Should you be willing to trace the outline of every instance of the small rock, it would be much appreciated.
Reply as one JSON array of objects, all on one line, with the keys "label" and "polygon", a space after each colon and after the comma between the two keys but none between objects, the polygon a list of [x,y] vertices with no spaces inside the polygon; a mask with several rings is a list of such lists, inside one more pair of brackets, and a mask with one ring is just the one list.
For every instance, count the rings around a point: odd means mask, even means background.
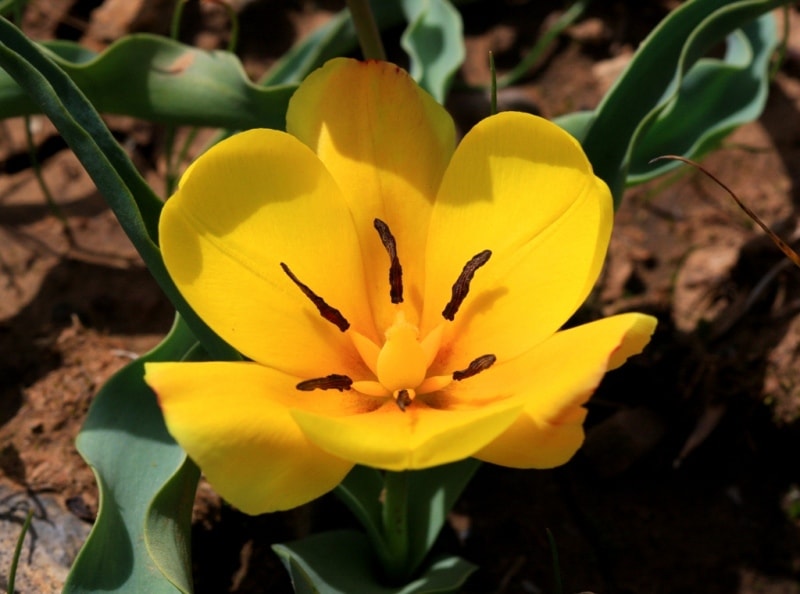
[{"label": "small rock", "polygon": [[90,526],[62,508],[56,499],[48,494],[30,495],[23,490],[14,490],[9,486],[0,485],[0,590],[5,591],[15,548],[28,510],[33,508],[34,514],[30,528],[26,535],[16,574],[15,591],[22,593],[57,594],[61,591],[71,566],[90,530]]},{"label": "small rock", "polygon": [[614,34],[601,18],[596,17],[586,19],[569,27],[566,32],[568,36],[580,43],[592,45],[600,45],[609,42]]}]

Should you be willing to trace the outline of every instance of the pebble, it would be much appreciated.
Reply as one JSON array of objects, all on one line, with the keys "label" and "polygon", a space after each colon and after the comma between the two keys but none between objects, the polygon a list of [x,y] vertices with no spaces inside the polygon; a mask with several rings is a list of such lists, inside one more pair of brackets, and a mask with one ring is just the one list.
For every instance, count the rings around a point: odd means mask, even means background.
[{"label": "pebble", "polygon": [[0,484],[0,591],[5,592],[8,586],[8,577],[16,545],[28,510],[33,508],[34,514],[30,528],[26,535],[16,574],[15,591],[21,594],[57,594],[61,591],[71,566],[90,530],[91,526],[63,508],[57,499],[49,494],[30,494],[21,489]]}]

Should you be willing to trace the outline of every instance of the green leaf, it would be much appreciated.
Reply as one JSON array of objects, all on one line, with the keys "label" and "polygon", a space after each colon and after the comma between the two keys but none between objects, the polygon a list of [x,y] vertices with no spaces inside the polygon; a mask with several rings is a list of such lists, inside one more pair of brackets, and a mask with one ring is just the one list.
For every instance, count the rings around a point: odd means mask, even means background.
[{"label": "green leaf", "polygon": [[[112,377],[95,398],[76,443],[79,451],[95,473],[100,493],[100,505],[96,522],[69,575],[64,590],[65,594],[92,593],[100,591],[158,594],[191,591],[188,549],[192,493],[199,474],[197,469],[187,465],[186,454],[168,434],[155,396],[143,379],[144,362],[179,360],[198,343],[186,324],[178,317],[169,335],[152,351],[128,365]],[[159,556],[155,563],[148,548]]]},{"label": "green leaf", "polygon": [[444,102],[454,75],[465,59],[465,49],[463,35],[463,26],[460,14],[448,0],[400,0],[408,25],[401,38],[401,45],[410,57],[410,75],[440,103]]},{"label": "green leaf", "polygon": [[293,543],[272,546],[290,574],[296,594],[352,594],[356,592],[368,592],[372,594],[431,594],[457,591],[475,569],[474,565],[458,557],[446,557],[434,561],[421,576],[409,583],[393,587],[382,584],[369,539],[358,531],[336,531],[319,534]]},{"label": "green leaf", "polygon": [[334,491],[339,498],[350,510],[364,527],[378,557],[384,561],[389,557],[382,531],[382,515],[381,494],[384,484],[381,472],[372,468],[356,465]]},{"label": "green leaf", "polygon": [[[129,35],[117,41],[99,55],[76,43],[63,41],[41,43],[53,61],[72,78],[98,111],[132,116],[158,122],[233,129],[247,129],[257,127],[285,128],[285,109],[295,88],[310,72],[332,58],[351,52],[358,44],[348,10],[343,10],[287,53],[258,85],[249,81],[238,58],[230,52],[200,50],[163,37],[146,34]],[[0,118],[36,113],[39,108],[7,74],[0,72]],[[373,2],[375,17],[381,27],[394,26],[402,21],[403,13],[397,2]]]},{"label": "green leaf", "polygon": [[591,125],[594,121],[595,115],[593,111],[578,111],[553,118],[553,122],[569,133],[580,142],[582,143]]},{"label": "green leaf", "polygon": [[[250,82],[237,56],[227,51],[205,51],[182,44],[169,38],[148,34],[135,34],[121,38],[96,57],[72,43],[61,42],[44,46],[50,57],[73,81],[99,112],[121,114],[148,120],[173,124],[242,129],[261,127],[283,129],[285,125],[285,110],[296,85],[262,86]],[[36,106],[9,75],[0,73],[0,117],[11,117],[35,112]]]},{"label": "green leaf", "polygon": [[720,140],[740,125],[758,118],[765,106],[768,94],[770,60],[779,42],[773,15],[768,14],[748,24],[728,37],[726,54],[723,60],[703,58],[689,72],[681,83],[679,91],[669,104],[643,127],[633,147],[627,179],[628,185],[642,183],[677,167],[679,163],[665,161],[650,165],[649,161],[657,156],[672,154],[696,158],[718,147]]},{"label": "green leaf", "polygon": [[497,87],[505,88],[516,83],[529,72],[542,57],[546,51],[561,34],[584,14],[592,0],[575,0],[541,36],[527,54],[513,69],[497,80]]},{"label": "green leaf", "polygon": [[357,43],[352,21],[347,10],[342,10],[337,14],[285,54],[269,71],[260,83],[266,85],[299,83],[312,71],[334,57],[348,53],[356,47]]},{"label": "green leaf", "polygon": [[[353,52],[358,46],[357,38],[349,12],[346,8],[339,13],[293,48],[268,72],[261,84],[270,85],[299,83],[313,70],[323,65],[327,60]],[[413,34],[415,40],[410,42],[423,61],[420,67],[425,71],[431,57],[426,50],[417,51],[416,46],[426,45],[434,39],[427,36],[426,27],[433,26],[434,30],[449,19],[461,29],[461,20],[453,8],[444,8],[448,3],[443,0],[436,0],[430,4],[438,5],[422,18],[420,29]],[[408,17],[409,11],[415,9],[414,3],[424,9],[427,2],[411,1],[408,8],[397,1],[371,0],[371,6],[376,23],[381,30],[398,25],[406,18],[410,21],[417,19]],[[429,75],[433,80],[446,78],[447,60],[452,60],[455,55],[452,51],[458,51],[454,44],[455,38],[452,31],[443,31],[442,35],[448,35],[447,44],[454,47],[435,60],[434,71]],[[466,4],[475,0],[457,0],[455,4]],[[464,44],[459,33],[458,42]],[[410,35],[408,28],[405,35]],[[412,70],[414,59],[412,55]]]},{"label": "green leaf", "polygon": [[62,70],[17,28],[5,19],[0,18],[0,66],[23,88],[50,119],[77,156],[102,194],[154,277],[206,349],[220,359],[234,359],[239,355],[207,326],[186,303],[167,272],[157,244],[158,221],[162,203],[138,172],[124,151],[115,140],[95,109],[66,73]]},{"label": "green leaf", "polygon": [[448,514],[475,473],[480,466],[480,461],[469,458],[454,463],[409,473],[408,500],[409,547],[410,553],[409,566],[412,573],[418,568],[435,542],[447,518]]},{"label": "green leaf", "polygon": [[28,0],[2,0],[0,3],[0,15],[5,15],[21,9]]},{"label": "green leaf", "polygon": [[[233,130],[261,127],[284,129],[287,103],[300,81],[327,60],[353,51],[358,44],[348,10],[344,10],[285,55],[258,85],[249,81],[238,58],[230,52],[201,50],[164,37],[147,34],[129,35],[115,42],[99,56],[76,43],[65,41],[46,42],[40,46],[59,67],[69,75],[98,111],[131,116],[147,120],[173,124],[225,128]],[[453,73],[464,59],[460,15],[446,0],[404,0],[405,7],[398,3],[373,0],[371,4],[380,29],[395,26],[403,20],[405,11],[414,18],[404,37],[412,57],[412,71],[437,98],[443,98]],[[0,71],[0,119],[40,112],[40,108],[10,76]],[[0,40],[5,41],[5,33],[0,29]]]},{"label": "green leaf", "polygon": [[[660,23],[642,44],[626,70],[595,111],[593,120],[586,130],[583,145],[596,173],[609,184],[617,204],[621,198],[628,172],[631,156],[636,150],[636,146],[654,119],[670,105],[674,104],[675,96],[692,67],[712,48],[732,32],[776,7],[789,2],[786,0],[693,0],[683,4]],[[700,101],[705,101],[705,95],[699,93]],[[745,97],[743,104],[751,101],[751,97]],[[699,137],[703,137],[704,131],[696,131]],[[765,78],[768,73],[754,73]]]},{"label": "green leaf", "polygon": [[187,456],[182,465],[164,484],[156,494],[146,512],[144,533],[146,549],[151,558],[166,579],[184,593],[192,593],[191,528],[192,512],[200,470]]}]

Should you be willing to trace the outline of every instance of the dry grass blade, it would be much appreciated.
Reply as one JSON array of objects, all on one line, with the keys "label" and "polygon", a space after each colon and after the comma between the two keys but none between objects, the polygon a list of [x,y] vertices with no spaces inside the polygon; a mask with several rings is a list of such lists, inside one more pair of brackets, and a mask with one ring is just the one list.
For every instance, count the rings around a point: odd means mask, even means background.
[{"label": "dry grass blade", "polygon": [[725,190],[745,213],[760,226],[780,250],[800,269],[800,256],[783,240],[770,229],[748,206],[743,203],[731,189],[714,175],[698,163],[684,157],[673,155],[664,155],[651,160],[650,163],[662,160],[677,160],[692,166],[700,171]]}]

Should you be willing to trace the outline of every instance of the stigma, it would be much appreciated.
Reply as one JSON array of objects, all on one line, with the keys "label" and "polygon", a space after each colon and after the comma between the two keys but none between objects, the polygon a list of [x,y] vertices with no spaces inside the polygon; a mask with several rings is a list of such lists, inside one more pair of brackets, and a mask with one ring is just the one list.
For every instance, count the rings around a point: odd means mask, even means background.
[{"label": "stigma", "polygon": [[428,370],[441,350],[445,325],[452,321],[469,292],[470,284],[477,270],[485,265],[491,257],[491,250],[485,250],[475,255],[467,262],[453,285],[451,298],[442,312],[443,322],[421,338],[419,328],[407,318],[403,294],[403,279],[397,243],[387,224],[379,219],[374,219],[374,226],[390,260],[389,275],[389,298],[396,308],[392,323],[384,330],[384,342],[379,345],[352,328],[343,314],[297,278],[285,263],[279,264],[289,278],[315,306],[322,317],[347,335],[374,379],[360,379],[337,373],[302,381],[295,387],[302,391],[325,390],[352,390],[369,397],[392,398],[402,412],[406,412],[417,397],[442,390],[455,381],[462,381],[484,371],[493,365],[496,359],[493,354],[485,354],[471,361],[466,368],[444,375],[428,376]]},{"label": "stigma", "polygon": [[[403,412],[417,395],[430,392],[432,386],[427,377],[427,371],[438,353],[442,340],[442,325],[436,328],[420,341],[418,328],[408,321],[404,309],[398,309],[395,313],[394,321],[385,331],[383,345],[379,347],[370,340],[354,331],[348,332],[356,349],[367,366],[375,375],[375,380],[354,381],[351,388],[366,395],[380,397],[392,397]],[[446,382],[440,381],[436,385],[450,383],[452,377],[446,376]]]}]

